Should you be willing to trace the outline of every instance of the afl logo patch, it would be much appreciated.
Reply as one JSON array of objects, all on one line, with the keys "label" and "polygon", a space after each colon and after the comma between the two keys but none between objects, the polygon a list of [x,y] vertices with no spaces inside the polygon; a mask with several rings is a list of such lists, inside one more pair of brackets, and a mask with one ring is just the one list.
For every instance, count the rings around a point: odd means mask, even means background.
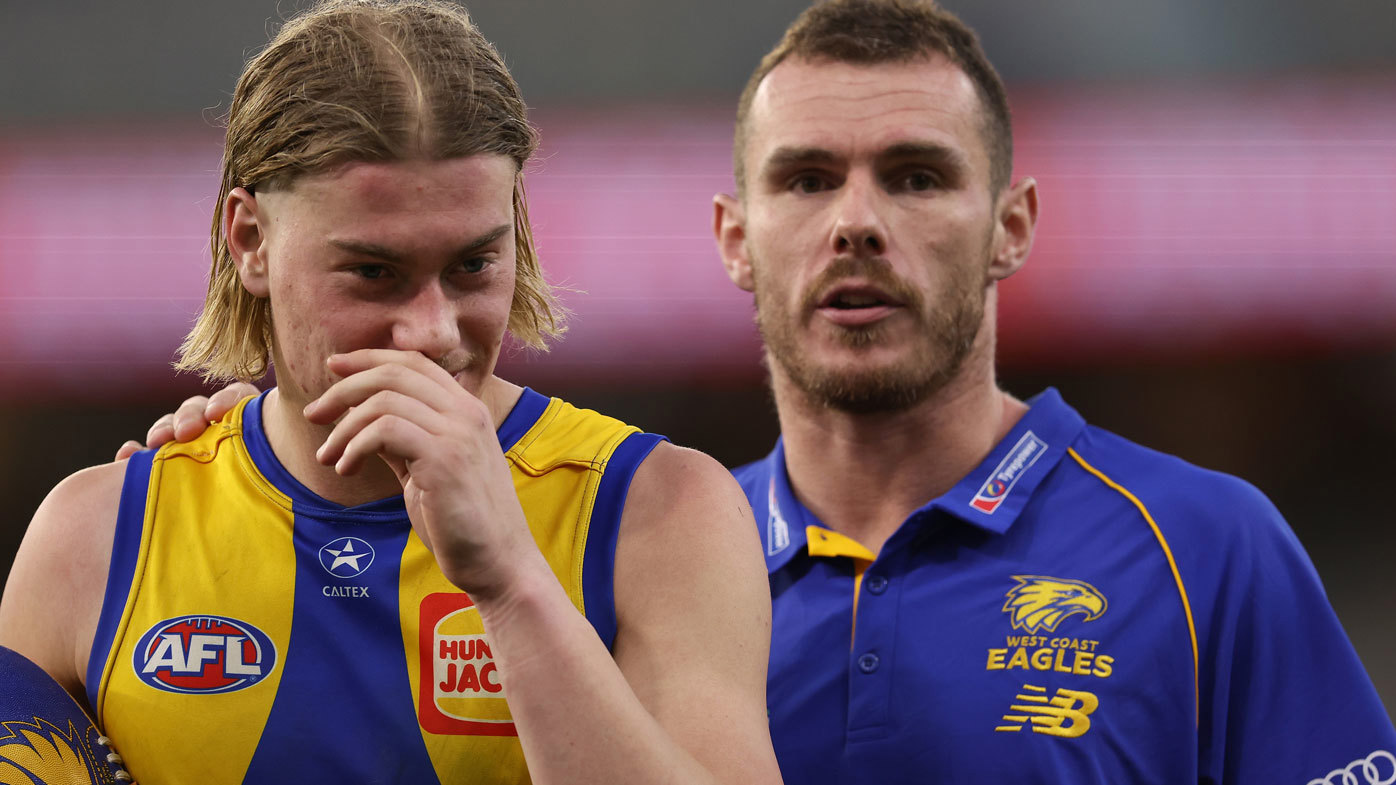
[{"label": "afl logo patch", "polygon": [[147,684],[163,691],[192,694],[233,692],[254,685],[271,673],[275,664],[276,651],[271,639],[259,629],[245,622],[221,616],[184,616],[165,620],[155,625],[140,638],[133,657],[133,667],[138,677]]},{"label": "afl logo patch", "polygon": [[319,552],[319,559],[323,568],[332,575],[339,578],[351,578],[363,574],[373,562],[375,554],[373,547],[365,540],[355,537],[346,536],[332,541],[321,548]]}]

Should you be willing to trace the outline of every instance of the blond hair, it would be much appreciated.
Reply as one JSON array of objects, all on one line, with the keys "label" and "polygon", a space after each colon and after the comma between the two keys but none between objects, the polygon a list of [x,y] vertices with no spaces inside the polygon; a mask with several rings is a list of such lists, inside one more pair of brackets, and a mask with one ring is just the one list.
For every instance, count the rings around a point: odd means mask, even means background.
[{"label": "blond hair", "polygon": [[[518,88],[495,48],[481,34],[462,7],[439,0],[326,0],[287,22],[265,48],[248,62],[236,86],[228,116],[221,186],[211,229],[212,265],[204,308],[181,347],[176,369],[199,371],[206,380],[256,380],[267,372],[272,343],[270,302],[250,294],[242,285],[222,231],[221,213],[233,188],[268,189],[288,186],[296,177],[355,161],[440,160],[487,153],[511,157],[520,172],[538,145]],[[515,179],[513,199],[517,254],[515,289],[508,324],[511,335],[524,345],[546,350],[545,339],[562,334],[565,313],[541,272],[529,224],[522,174]]]}]

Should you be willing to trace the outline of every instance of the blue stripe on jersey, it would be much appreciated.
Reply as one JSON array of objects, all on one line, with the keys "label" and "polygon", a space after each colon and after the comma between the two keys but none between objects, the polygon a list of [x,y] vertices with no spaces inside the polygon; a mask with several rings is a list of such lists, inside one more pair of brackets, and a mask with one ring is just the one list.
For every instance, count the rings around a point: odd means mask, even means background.
[{"label": "blue stripe on jersey", "polygon": [[[274,457],[262,427],[260,406],[265,394],[248,404],[243,416],[243,438],[259,471],[293,500],[296,568],[292,625],[279,689],[244,780],[248,782],[437,782],[436,774],[421,740],[413,699],[404,686],[410,683],[402,644],[398,600],[400,560],[411,530],[400,495],[348,509],[325,500],[294,479]],[[351,553],[361,554],[370,547],[372,556],[336,562],[336,555],[322,556],[322,550],[331,548],[347,556],[346,537],[358,538]],[[363,683],[344,683],[344,674],[371,673],[382,676]]]},{"label": "blue stripe on jersey", "polygon": [[507,451],[515,445],[536,423],[550,404],[550,398],[525,387],[520,397],[511,411],[499,427],[497,433],[502,450]]},{"label": "blue stripe on jersey", "polygon": [[[93,641],[86,673],[86,688],[89,704],[95,713],[99,710],[97,698],[103,673],[117,629],[122,619],[136,565],[144,526],[146,502],[155,450],[142,450],[128,459],[119,505],[107,583],[98,625]],[[99,725],[103,718],[96,716]]]},{"label": "blue stripe on jersey", "polygon": [[[292,626],[278,692],[243,781],[256,783],[361,782],[436,783],[437,779],[418,727],[400,631],[398,600],[400,558],[411,530],[404,517],[400,526],[387,523],[346,523],[296,513],[293,534],[297,556]],[[363,553],[366,542],[372,549],[372,563],[364,558],[362,574],[339,578],[321,561],[321,548],[332,547],[344,553],[346,537],[356,537],[355,552]],[[373,674],[372,678],[345,683],[345,674]]]},{"label": "blue stripe on jersey", "polygon": [[613,583],[616,545],[621,515],[634,474],[640,464],[664,437],[648,433],[636,433],[627,437],[608,459],[591,515],[584,555],[582,577],[585,614],[609,649],[613,645],[617,625],[614,603]]},{"label": "blue stripe on jersey", "polygon": [[251,458],[262,475],[278,489],[291,499],[296,510],[317,509],[333,514],[337,520],[348,522],[364,522],[393,520],[406,515],[403,497],[399,494],[352,507],[346,507],[327,500],[310,490],[286,470],[272,450],[265,434],[262,418],[262,406],[269,391],[249,401],[244,410],[242,430],[243,441]]}]

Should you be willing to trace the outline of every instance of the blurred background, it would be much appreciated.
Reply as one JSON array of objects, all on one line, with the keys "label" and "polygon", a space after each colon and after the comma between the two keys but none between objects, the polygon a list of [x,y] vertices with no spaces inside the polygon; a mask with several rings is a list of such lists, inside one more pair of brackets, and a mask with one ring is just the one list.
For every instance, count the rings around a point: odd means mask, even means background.
[{"label": "blurred background", "polygon": [[[1276,501],[1309,551],[1344,624],[1391,711],[1396,708],[1396,517],[1388,502],[1396,473],[1396,173],[1396,5],[1388,0],[1173,0],[1169,2],[950,0],[946,4],[973,25],[1008,83],[1017,130],[1016,174],[1037,177],[1043,202],[1038,241],[1027,269],[1001,287],[1001,384],[1022,398],[1054,385],[1092,422],[1202,465],[1246,477]],[[100,462],[201,385],[168,365],[202,300],[221,146],[220,121],[242,63],[299,4],[290,0],[200,4],[176,0],[0,2],[0,495],[9,514],[0,524],[0,579],[33,511],[53,484],[80,467]],[[505,377],[624,418],[736,465],[765,455],[777,434],[751,319],[751,299],[726,281],[710,239],[711,195],[731,190],[730,135],[735,99],[752,68],[806,3],[795,0],[590,0],[478,0],[470,10],[518,76],[545,141],[528,181],[535,229],[550,278],[571,288],[572,332],[546,356],[515,354],[504,362]]]}]

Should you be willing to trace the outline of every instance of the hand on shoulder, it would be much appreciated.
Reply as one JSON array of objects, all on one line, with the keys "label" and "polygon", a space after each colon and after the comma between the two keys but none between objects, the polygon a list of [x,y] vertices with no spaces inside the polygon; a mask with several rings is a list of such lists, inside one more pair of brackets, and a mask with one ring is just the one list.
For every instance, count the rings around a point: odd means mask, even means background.
[{"label": "hand on shoulder", "polygon": [[161,416],[149,428],[144,445],[134,440],[128,440],[117,451],[114,460],[123,461],[142,449],[155,449],[171,441],[188,442],[198,437],[210,423],[219,420],[244,398],[257,395],[260,391],[253,385],[236,381],[210,396],[193,396],[185,400],[175,411]]}]

